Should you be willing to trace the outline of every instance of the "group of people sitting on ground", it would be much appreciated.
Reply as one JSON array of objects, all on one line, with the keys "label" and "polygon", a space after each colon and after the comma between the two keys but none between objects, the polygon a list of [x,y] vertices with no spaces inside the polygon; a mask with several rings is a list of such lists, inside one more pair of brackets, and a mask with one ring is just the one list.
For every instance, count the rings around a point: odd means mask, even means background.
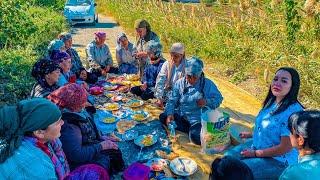
[{"label": "group of people sitting on ground", "polygon": [[[86,47],[86,52],[89,69],[84,67],[76,50],[72,48],[72,37],[70,33],[63,33],[55,40],[50,43],[48,49],[48,56],[40,59],[34,64],[31,75],[35,78],[36,82],[31,91],[31,99],[21,101],[15,106],[6,106],[0,109],[0,179],[23,179],[27,178],[36,179],[47,177],[51,179],[109,179],[109,175],[116,174],[124,169],[122,154],[117,145],[114,138],[102,135],[95,125],[93,118],[95,111],[94,100],[88,92],[89,87],[94,84],[108,73],[121,74],[139,74],[142,86],[131,87],[131,92],[144,100],[155,99],[157,105],[164,108],[164,112],[160,115],[159,119],[166,127],[170,122],[175,122],[178,130],[188,134],[192,143],[200,145],[201,118],[201,109],[205,107],[216,109],[221,105],[223,98],[219,90],[212,80],[208,79],[204,73],[204,64],[202,60],[194,56],[187,58],[184,45],[180,43],[173,43],[170,49],[170,60],[163,59],[162,46],[158,37],[151,29],[150,24],[145,20],[137,20],[135,27],[137,34],[136,44],[131,43],[126,35],[122,32],[117,38],[116,58],[118,66],[114,65],[109,48],[105,43],[107,33],[101,32],[95,33],[95,39]],[[298,73],[295,69],[288,67],[282,67],[275,74],[262,108],[256,118],[253,132],[241,132],[239,136],[248,140],[244,143],[232,148],[225,152],[224,157],[216,159],[212,164],[212,172],[209,179],[278,179],[311,179],[320,176],[320,112],[315,110],[305,110],[298,100],[298,95],[300,87],[300,78]]]}]

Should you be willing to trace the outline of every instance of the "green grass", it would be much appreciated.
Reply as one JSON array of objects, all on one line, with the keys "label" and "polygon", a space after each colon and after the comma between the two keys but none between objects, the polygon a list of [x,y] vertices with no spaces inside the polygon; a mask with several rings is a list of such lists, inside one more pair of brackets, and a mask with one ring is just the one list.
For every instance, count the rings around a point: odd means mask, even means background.
[{"label": "green grass", "polygon": [[0,61],[0,104],[11,104],[28,97],[30,93],[32,85],[35,81],[31,75],[31,70],[34,63],[38,58],[46,54],[48,42],[55,38],[56,38],[59,33],[68,29],[68,26],[61,12],[61,8],[63,7],[63,1],[59,0],[48,1],[40,0],[35,0],[27,2],[22,0],[8,0],[5,2],[1,1],[0,4]]},{"label": "green grass", "polygon": [[[225,77],[235,84],[241,83],[249,78],[254,78],[257,82],[256,86],[266,86],[264,72],[269,72],[266,80],[270,82],[273,74],[280,66],[291,66],[297,68],[301,76],[301,88],[299,100],[307,107],[314,108],[320,107],[320,61],[319,42],[320,38],[316,18],[308,16],[302,11],[298,11],[301,20],[300,22],[301,28],[292,33],[295,37],[295,41],[289,41],[287,31],[290,31],[286,24],[287,20],[285,10],[285,4],[279,4],[275,6],[271,6],[269,1],[258,1],[254,4],[247,3],[231,3],[233,4],[224,3],[216,4],[211,7],[207,7],[203,5],[185,5],[178,3],[169,3],[158,1],[151,1],[129,0],[125,1],[109,0],[97,0],[99,13],[105,13],[110,14],[117,19],[120,25],[127,29],[130,32],[134,32],[133,26],[136,19],[143,18],[147,19],[150,23],[153,29],[159,36],[167,51],[172,43],[179,41],[186,44],[187,54],[200,56],[206,63],[206,67],[216,69],[213,71]],[[256,94],[261,99],[265,98],[260,94]],[[303,4],[298,4],[300,8]]]}]

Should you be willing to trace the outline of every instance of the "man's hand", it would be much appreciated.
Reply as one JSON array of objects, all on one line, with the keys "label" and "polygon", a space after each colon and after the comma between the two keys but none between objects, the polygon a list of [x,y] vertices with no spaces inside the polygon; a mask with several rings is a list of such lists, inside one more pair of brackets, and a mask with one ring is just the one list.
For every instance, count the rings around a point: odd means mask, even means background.
[{"label": "man's hand", "polygon": [[251,149],[246,149],[242,151],[241,150],[241,155],[244,157],[255,157],[255,151]]},{"label": "man's hand", "polygon": [[206,100],[202,98],[203,99],[200,99],[197,101],[197,105],[200,107],[204,107],[206,104]]},{"label": "man's hand", "polygon": [[252,133],[250,132],[240,132],[239,137],[243,139],[250,138],[252,137]]},{"label": "man's hand", "polygon": [[168,115],[166,121],[166,125],[169,125],[170,122],[174,120],[174,116],[172,115]]},{"label": "man's hand", "polygon": [[164,107],[164,103],[162,99],[157,99],[156,104],[158,106],[162,108]]},{"label": "man's hand", "polygon": [[103,141],[100,143],[102,147],[103,150],[112,149],[118,149],[118,148],[117,144],[109,140],[104,140],[106,141]]},{"label": "man's hand", "polygon": [[144,91],[147,89],[147,83],[145,83],[141,85],[140,88],[143,92]]}]

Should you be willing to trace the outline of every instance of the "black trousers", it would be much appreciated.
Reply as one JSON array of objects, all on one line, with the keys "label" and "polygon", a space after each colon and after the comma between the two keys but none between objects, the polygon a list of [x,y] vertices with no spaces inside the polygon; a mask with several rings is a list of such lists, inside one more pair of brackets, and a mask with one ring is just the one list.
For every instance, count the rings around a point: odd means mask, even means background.
[{"label": "black trousers", "polygon": [[[178,127],[175,129],[189,134],[189,138],[192,143],[199,145],[201,144],[200,136],[201,128],[201,124],[200,122],[192,125],[186,119],[175,113],[174,116],[174,120]],[[167,116],[165,113],[161,113],[163,114],[160,114],[159,119],[165,126],[166,124],[166,120]]]},{"label": "black trousers", "polygon": [[132,87],[130,91],[131,93],[141,97],[141,99],[146,100],[154,98],[154,94],[151,89],[148,88],[144,91],[141,90],[140,86],[134,86],[136,87]]}]

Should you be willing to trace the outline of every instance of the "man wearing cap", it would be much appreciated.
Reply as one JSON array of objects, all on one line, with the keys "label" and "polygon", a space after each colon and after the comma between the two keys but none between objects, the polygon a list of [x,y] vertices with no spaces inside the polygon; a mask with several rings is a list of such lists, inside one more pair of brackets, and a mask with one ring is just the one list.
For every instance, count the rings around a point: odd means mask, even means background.
[{"label": "man wearing cap", "polygon": [[83,65],[81,61],[80,57],[77,52],[73,47],[72,49],[72,35],[69,33],[64,32],[59,35],[59,39],[64,42],[64,45],[67,53],[70,55],[71,59],[72,66],[71,69],[72,74],[76,74],[82,67],[83,69]]},{"label": "man wearing cap", "polygon": [[156,41],[160,43],[159,37],[151,30],[151,27],[149,23],[144,19],[139,19],[135,21],[135,25],[134,26],[136,30],[137,38],[136,44],[135,44],[137,52],[135,55],[139,62],[139,68],[140,76],[142,77],[144,71],[144,67],[149,63],[148,56],[146,50],[147,43],[152,40]]},{"label": "man wearing cap", "polygon": [[174,83],[175,84],[178,79],[182,78],[185,74],[185,63],[186,65],[185,54],[184,45],[181,43],[175,43],[170,47],[170,52],[171,60],[164,63],[159,74],[158,75],[155,88],[155,96],[157,99],[157,104],[161,107],[163,107],[164,103],[168,100],[171,95],[172,91],[172,87]]},{"label": "man wearing cap", "polygon": [[104,75],[107,73],[118,73],[118,68],[113,67],[113,62],[111,54],[109,48],[105,43],[106,37],[106,33],[102,32],[96,32],[95,35],[95,40],[88,44],[86,49],[87,59],[89,61],[90,71],[98,76]]},{"label": "man wearing cap", "polygon": [[167,125],[173,120],[177,125],[177,130],[187,133],[189,133],[189,137],[192,142],[199,145],[201,144],[200,138],[201,124],[201,108],[207,106],[212,109],[219,107],[223,99],[221,93],[213,82],[204,76],[203,69],[203,61],[196,57],[192,57],[186,60],[185,76],[176,82],[173,87],[172,97],[169,98],[165,108],[165,112],[161,114],[159,118],[161,122]]},{"label": "man wearing cap", "polygon": [[151,40],[148,44],[146,48],[146,52],[147,52],[150,59],[150,64],[146,66],[144,70],[143,77],[141,81],[143,85],[131,88],[131,93],[132,93],[139,96],[144,100],[148,100],[149,99],[154,98],[154,87],[156,83],[156,79],[158,75],[165,60],[162,56],[162,47],[160,43],[156,41]]}]

